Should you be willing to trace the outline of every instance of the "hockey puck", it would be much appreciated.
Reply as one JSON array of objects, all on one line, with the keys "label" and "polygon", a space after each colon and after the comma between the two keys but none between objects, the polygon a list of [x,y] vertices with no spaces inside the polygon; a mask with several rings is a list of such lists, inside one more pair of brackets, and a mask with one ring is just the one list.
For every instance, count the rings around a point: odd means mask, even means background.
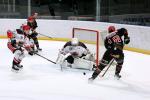
[{"label": "hockey puck", "polygon": [[85,71],[84,73],[83,71],[83,75],[86,75]]}]

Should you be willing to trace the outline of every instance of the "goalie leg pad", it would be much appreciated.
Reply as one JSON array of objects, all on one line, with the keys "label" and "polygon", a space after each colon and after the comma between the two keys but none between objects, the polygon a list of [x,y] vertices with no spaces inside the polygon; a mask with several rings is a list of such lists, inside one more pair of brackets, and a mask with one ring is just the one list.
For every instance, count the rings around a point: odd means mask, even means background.
[{"label": "goalie leg pad", "polygon": [[94,63],[94,62],[80,58],[78,58],[74,60],[73,68],[74,66],[74,68],[78,68],[85,69],[92,70]]},{"label": "goalie leg pad", "polygon": [[60,53],[59,52],[56,62],[58,64],[63,64],[66,59],[70,59],[68,57],[72,54],[69,53],[65,55]]},{"label": "goalie leg pad", "polygon": [[58,64],[62,64],[63,63],[65,58],[63,54],[58,54],[58,56],[56,62]]},{"label": "goalie leg pad", "polygon": [[95,59],[94,55],[92,54],[87,54],[87,55],[83,57],[83,59],[90,60],[90,61],[94,61]]}]

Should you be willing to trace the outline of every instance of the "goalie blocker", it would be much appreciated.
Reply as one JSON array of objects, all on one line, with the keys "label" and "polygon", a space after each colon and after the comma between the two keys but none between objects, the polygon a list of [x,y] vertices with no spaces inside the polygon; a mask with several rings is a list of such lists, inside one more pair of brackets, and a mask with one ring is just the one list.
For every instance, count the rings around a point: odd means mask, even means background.
[{"label": "goalie blocker", "polygon": [[72,38],[72,40],[66,43],[62,49],[60,51],[58,55],[58,57],[56,61],[56,63],[62,65],[60,66],[69,67],[83,69],[92,70],[93,68],[94,63],[95,59],[94,60],[94,55],[90,53],[90,52],[84,43],[80,42],[79,42],[77,38]]}]

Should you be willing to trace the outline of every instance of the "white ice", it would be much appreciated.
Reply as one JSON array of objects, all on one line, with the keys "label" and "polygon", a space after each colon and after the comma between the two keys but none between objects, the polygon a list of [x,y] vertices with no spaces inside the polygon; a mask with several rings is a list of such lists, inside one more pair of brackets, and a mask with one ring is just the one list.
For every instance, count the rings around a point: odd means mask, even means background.
[{"label": "white ice", "polygon": [[[13,54],[8,50],[7,45],[7,40],[3,39],[4,40],[0,40],[0,100],[150,100],[150,67],[149,63],[150,59],[150,56],[138,53],[131,52],[129,51],[125,51],[125,60],[123,68],[121,74],[122,78],[119,80],[114,79],[114,71],[109,71],[103,79],[99,77],[92,83],[88,83],[88,78],[91,77],[92,72],[88,71],[79,70],[71,69],[65,69],[61,71],[59,66],[52,63],[36,55],[32,56],[26,54],[26,56],[23,60],[22,63],[24,67],[20,73],[15,73],[11,71],[11,66],[13,58]],[[40,54],[54,61],[56,60],[59,48],[60,50],[64,44],[64,42],[48,41],[40,41],[40,45],[43,50]],[[86,75],[83,75],[83,72],[86,72]]]}]

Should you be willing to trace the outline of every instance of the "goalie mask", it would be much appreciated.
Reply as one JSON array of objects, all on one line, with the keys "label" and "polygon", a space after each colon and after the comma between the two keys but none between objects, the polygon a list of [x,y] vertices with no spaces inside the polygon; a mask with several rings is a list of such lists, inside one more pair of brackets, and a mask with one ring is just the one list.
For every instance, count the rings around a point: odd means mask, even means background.
[{"label": "goalie mask", "polygon": [[80,41],[76,38],[72,38],[71,43],[73,46],[77,46],[79,42]]}]

